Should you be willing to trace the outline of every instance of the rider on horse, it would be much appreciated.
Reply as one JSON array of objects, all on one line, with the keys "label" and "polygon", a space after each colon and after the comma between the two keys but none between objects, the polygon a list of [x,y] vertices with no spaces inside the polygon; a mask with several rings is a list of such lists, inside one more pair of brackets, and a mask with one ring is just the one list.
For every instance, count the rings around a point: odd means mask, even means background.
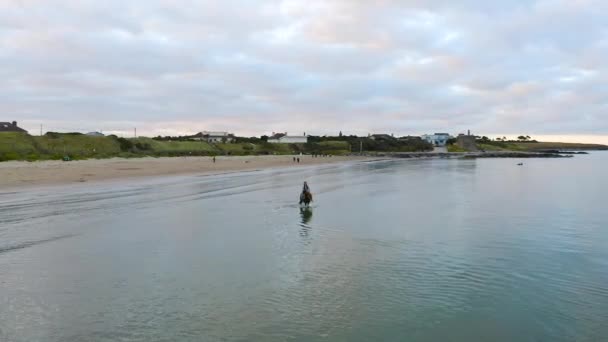
[{"label": "rider on horse", "polygon": [[307,182],[304,182],[304,183],[301,195],[300,196],[300,204],[304,204],[303,203],[307,205],[313,200],[312,197],[309,186],[308,186]]}]

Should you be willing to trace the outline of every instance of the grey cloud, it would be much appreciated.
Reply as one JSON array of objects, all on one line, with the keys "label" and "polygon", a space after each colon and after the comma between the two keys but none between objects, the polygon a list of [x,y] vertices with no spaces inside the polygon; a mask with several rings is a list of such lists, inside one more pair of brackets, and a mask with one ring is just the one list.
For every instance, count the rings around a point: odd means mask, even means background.
[{"label": "grey cloud", "polygon": [[34,131],[40,122],[52,130],[84,130],[103,129],[127,133],[136,125],[144,134],[189,133],[204,129],[224,129],[243,134],[260,134],[275,131],[303,131],[322,134],[340,130],[360,134],[384,131],[399,134],[413,134],[434,131],[460,132],[468,129],[487,134],[608,134],[608,70],[605,58],[608,52],[608,3],[598,0],[478,1],[404,0],[365,1],[361,0],[184,1],[68,1],[18,0],[0,3],[0,110],[7,120],[18,120]]}]

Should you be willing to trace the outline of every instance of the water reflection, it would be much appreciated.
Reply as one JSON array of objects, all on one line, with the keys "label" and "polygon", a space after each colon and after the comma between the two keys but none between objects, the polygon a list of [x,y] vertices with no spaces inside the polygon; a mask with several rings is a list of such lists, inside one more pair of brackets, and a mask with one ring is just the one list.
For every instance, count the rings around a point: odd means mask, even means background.
[{"label": "water reflection", "polygon": [[312,208],[310,207],[302,207],[304,208],[300,208],[300,212],[301,220],[302,224],[307,224],[311,221],[313,213]]},{"label": "water reflection", "polygon": [[307,237],[311,228],[308,224],[312,219],[313,212],[311,207],[301,207],[300,210],[301,222],[300,227],[301,225],[300,235],[304,237]]}]

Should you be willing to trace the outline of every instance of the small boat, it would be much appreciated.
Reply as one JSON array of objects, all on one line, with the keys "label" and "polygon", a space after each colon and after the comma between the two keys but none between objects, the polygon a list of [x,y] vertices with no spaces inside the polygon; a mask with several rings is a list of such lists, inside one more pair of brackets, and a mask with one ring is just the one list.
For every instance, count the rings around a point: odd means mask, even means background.
[{"label": "small boat", "polygon": [[516,164],[519,166],[523,166],[523,163],[519,162],[521,163]]}]

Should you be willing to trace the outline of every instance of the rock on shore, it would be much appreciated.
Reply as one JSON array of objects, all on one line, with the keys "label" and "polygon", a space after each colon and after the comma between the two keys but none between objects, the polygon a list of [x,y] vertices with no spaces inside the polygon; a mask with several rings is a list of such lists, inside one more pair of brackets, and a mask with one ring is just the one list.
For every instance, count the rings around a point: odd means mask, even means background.
[{"label": "rock on shore", "polygon": [[405,158],[458,158],[465,159],[488,158],[570,158],[573,156],[556,153],[536,152],[497,151],[495,152],[455,152],[445,153],[423,152],[396,152],[378,153],[374,156],[382,157]]}]

